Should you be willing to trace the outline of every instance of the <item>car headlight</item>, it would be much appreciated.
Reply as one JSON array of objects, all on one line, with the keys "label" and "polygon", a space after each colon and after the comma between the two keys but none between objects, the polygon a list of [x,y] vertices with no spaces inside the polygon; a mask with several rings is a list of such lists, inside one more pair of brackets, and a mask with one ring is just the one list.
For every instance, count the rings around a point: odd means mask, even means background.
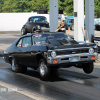
[{"label": "car headlight", "polygon": [[94,53],[94,49],[92,48],[90,48],[89,51],[90,54],[93,54]]},{"label": "car headlight", "polygon": [[38,29],[40,29],[40,26],[37,26]]},{"label": "car headlight", "polygon": [[56,52],[54,51],[52,51],[51,54],[52,57],[56,57]]}]

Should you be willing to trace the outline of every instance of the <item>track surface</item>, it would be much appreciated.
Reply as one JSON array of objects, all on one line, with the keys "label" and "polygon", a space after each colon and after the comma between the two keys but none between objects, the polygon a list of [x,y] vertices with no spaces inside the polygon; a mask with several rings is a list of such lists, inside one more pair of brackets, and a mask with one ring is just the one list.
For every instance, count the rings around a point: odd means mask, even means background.
[{"label": "track surface", "polygon": [[2,81],[8,84],[14,85],[15,86],[21,88],[24,93],[24,89],[31,93],[33,92],[33,94],[36,93],[36,94],[41,96],[45,98],[51,99],[62,100],[100,100],[100,70],[99,68],[95,68],[93,73],[90,75],[86,75],[83,71],[82,69],[78,69],[73,67],[72,68],[64,69],[60,69],[58,70],[58,74],[51,74],[51,78],[50,76],[46,81],[42,80],[41,79],[39,74],[38,71],[34,71],[33,69],[29,68],[28,67],[27,73],[24,74],[20,73],[14,73],[11,69],[10,65],[4,62],[2,58],[0,58],[0,81]]}]

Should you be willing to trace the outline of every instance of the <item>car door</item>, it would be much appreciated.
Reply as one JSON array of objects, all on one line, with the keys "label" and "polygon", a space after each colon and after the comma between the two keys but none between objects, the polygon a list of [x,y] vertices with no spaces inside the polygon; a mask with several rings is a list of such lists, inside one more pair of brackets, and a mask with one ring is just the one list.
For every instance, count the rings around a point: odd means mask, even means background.
[{"label": "car door", "polygon": [[[46,37],[50,35],[48,33],[45,37],[45,35],[40,36],[42,35],[37,34],[35,35],[33,35],[32,38],[33,44],[31,48],[31,55],[32,59],[30,60],[32,60],[32,64],[34,68],[37,68],[39,64],[38,60],[39,62],[38,57],[38,55],[42,55],[40,54],[42,53],[44,53],[42,52],[47,51],[47,47],[41,44],[47,43],[45,42],[47,41]],[[39,56],[39,57],[40,57],[41,56]]]},{"label": "car door", "polygon": [[36,38],[33,36],[32,37],[32,43],[33,41],[32,45],[33,44],[31,48],[31,66],[34,66],[32,67],[37,68],[38,67],[36,55],[37,55],[38,51],[42,51],[40,49],[42,48],[38,48],[38,44],[35,43],[35,41],[38,41],[38,34]]},{"label": "car door", "polygon": [[30,66],[31,62],[31,51],[30,53],[32,44],[31,37],[32,36],[28,36],[23,38],[22,37],[22,42],[20,46],[19,44],[18,52],[18,56],[19,60],[18,58],[19,61],[18,62],[23,65],[28,66]]},{"label": "car door", "polygon": [[27,23],[26,22],[27,30],[28,32],[32,32],[32,28],[34,27],[35,21],[34,23],[34,18],[32,17],[30,18],[29,19]]}]

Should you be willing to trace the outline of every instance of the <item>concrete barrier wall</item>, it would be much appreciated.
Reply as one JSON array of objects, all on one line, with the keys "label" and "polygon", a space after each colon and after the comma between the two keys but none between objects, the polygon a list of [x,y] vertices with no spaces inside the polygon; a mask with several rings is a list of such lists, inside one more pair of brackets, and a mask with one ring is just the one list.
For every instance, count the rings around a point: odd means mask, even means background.
[{"label": "concrete barrier wall", "polygon": [[49,14],[44,14],[30,13],[0,13],[0,31],[20,31],[22,27],[27,21],[29,17],[34,16],[39,16],[37,15],[41,16],[45,16],[46,17],[48,22],[49,22]]}]

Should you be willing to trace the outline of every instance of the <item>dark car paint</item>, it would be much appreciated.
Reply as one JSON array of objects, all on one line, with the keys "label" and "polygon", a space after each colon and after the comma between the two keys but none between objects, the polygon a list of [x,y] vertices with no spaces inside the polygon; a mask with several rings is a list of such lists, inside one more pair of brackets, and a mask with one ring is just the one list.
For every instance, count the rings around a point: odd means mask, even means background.
[{"label": "dark car paint", "polygon": [[27,33],[33,32],[33,28],[35,29],[37,28],[34,26],[39,25],[42,27],[46,27],[49,28],[49,23],[47,22],[29,22],[29,19],[32,18],[38,18],[36,17],[40,18],[45,16],[33,16],[29,18],[25,25],[22,26],[22,28],[25,28]]},{"label": "dark car paint", "polygon": [[[70,42],[68,38],[67,40],[70,44],[71,45],[67,44],[69,45],[66,44],[57,46],[58,45],[54,45],[55,48],[53,49],[58,49],[71,48],[76,48],[83,47],[87,47],[91,46],[91,47],[96,45],[94,43],[90,43],[78,44],[80,43],[75,44],[75,45]],[[53,47],[52,43],[50,47]],[[60,41],[60,40],[59,39],[59,41]],[[61,39],[61,41],[62,41],[62,40]]]},{"label": "dark car paint", "polygon": [[95,28],[98,32],[100,29],[100,25],[98,24],[97,25],[96,23]]},{"label": "dark car paint", "polygon": [[98,53],[100,53],[100,46],[98,46],[98,44],[94,41],[98,41],[99,42],[100,41],[100,37],[95,37],[94,36],[93,41],[98,47]]},{"label": "dark car paint", "polygon": [[[6,56],[8,59],[7,55],[8,56],[14,57],[19,64],[26,66],[30,66],[30,67],[34,65],[34,67],[38,66],[38,63],[36,59],[36,57],[39,53],[45,60],[46,58],[46,57],[43,52],[47,52],[47,46],[42,45],[44,46],[38,46],[34,45],[30,47],[23,47],[25,48],[21,47],[22,48],[16,47],[16,45],[19,41],[21,39],[24,37],[32,36],[31,37],[33,36],[31,35],[25,35],[27,36],[22,36],[13,43],[15,44],[13,44],[4,51],[8,53]],[[11,63],[9,62],[11,61],[7,60],[8,63]]]},{"label": "dark car paint", "polygon": [[[9,47],[4,51],[5,60],[9,63],[11,63],[10,58],[14,57],[19,64],[23,66],[34,67],[34,68],[38,68],[39,63],[38,59],[42,58],[41,57],[45,59],[46,62],[47,60],[47,54],[48,50],[57,49],[71,48],[74,49],[72,48],[84,47],[95,46],[95,44],[87,44],[79,45],[81,44],[72,45],[74,44],[66,45],[65,44],[63,45],[58,46],[50,44],[44,45],[33,45],[29,47],[26,47],[22,48],[24,47],[19,48],[21,47],[16,47],[16,45],[19,41],[21,39],[24,37],[29,37],[29,36],[33,37],[31,36],[36,35],[36,33],[32,34],[30,34],[22,36],[18,39]],[[51,34],[49,33],[37,33],[40,34]]]}]

